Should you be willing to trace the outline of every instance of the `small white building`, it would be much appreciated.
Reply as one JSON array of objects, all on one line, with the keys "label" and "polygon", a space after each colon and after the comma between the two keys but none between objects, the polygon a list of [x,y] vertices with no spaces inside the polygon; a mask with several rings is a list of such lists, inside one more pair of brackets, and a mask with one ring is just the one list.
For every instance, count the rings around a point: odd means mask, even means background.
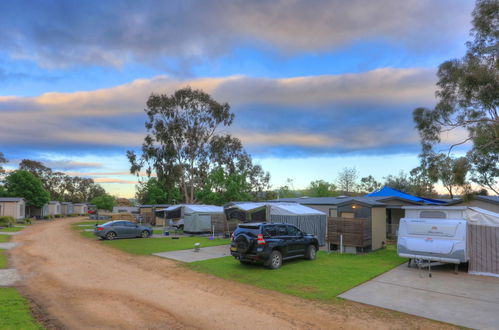
[{"label": "small white building", "polygon": [[77,214],[81,215],[85,214],[85,216],[88,212],[88,206],[86,204],[82,203],[76,203],[78,204],[74,204],[74,213]]},{"label": "small white building", "polygon": [[65,216],[68,215],[75,213],[74,212],[74,210],[73,203],[69,202],[61,202],[61,214]]},{"label": "small white building", "polygon": [[61,215],[61,203],[57,201],[50,201],[48,204],[48,212],[49,216]]},{"label": "small white building", "polygon": [[13,217],[16,221],[20,221],[24,219],[26,215],[25,216],[26,203],[24,198],[14,197],[4,197],[0,199],[0,216],[9,216]]}]

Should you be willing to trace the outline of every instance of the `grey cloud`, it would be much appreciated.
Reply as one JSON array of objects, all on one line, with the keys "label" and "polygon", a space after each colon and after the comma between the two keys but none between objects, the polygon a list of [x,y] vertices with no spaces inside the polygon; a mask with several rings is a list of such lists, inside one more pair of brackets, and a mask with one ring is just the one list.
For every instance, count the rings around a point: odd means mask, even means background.
[{"label": "grey cloud", "polygon": [[131,60],[148,61],[152,63],[163,63],[162,59],[176,60],[181,68],[193,62],[226,54],[231,48],[246,44],[256,45],[277,50],[283,54],[323,52],[357,41],[374,40],[402,43],[410,50],[429,47],[445,49],[453,39],[451,35],[468,30],[472,3],[464,0],[444,0],[440,1],[418,0],[369,0],[331,1],[327,0],[261,1],[232,0],[209,1],[200,0],[152,1],[54,1],[24,1],[0,1],[0,10],[3,14],[0,23],[0,46],[13,57],[34,60],[46,67],[58,67],[76,64],[91,65],[109,65],[118,67]]},{"label": "grey cloud", "polygon": [[0,97],[0,109],[2,113],[0,124],[0,141],[14,148],[26,148],[44,150],[86,150],[96,153],[107,148],[118,150],[140,147],[145,135],[143,124],[146,118],[142,110],[151,92],[169,93],[186,85],[205,90],[219,100],[231,104],[236,116],[235,124],[227,131],[241,138],[250,150],[262,155],[267,155],[284,150],[313,154],[337,152],[384,152],[388,150],[412,150],[419,145],[418,138],[413,126],[411,112],[416,106],[432,105],[434,90],[434,72],[420,69],[380,69],[365,73],[329,76],[317,76],[287,79],[268,79],[241,77],[211,78],[188,80],[178,80],[165,77],[137,81],[112,88],[86,92],[45,94],[37,97]]}]

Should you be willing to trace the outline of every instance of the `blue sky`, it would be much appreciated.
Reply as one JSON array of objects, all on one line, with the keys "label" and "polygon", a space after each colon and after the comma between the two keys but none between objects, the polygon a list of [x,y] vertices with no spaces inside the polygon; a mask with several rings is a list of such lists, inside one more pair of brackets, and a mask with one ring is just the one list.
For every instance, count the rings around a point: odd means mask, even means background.
[{"label": "blue sky", "polygon": [[[125,151],[139,148],[145,133],[143,108],[150,92],[169,93],[187,85],[205,90],[220,101],[229,102],[237,118],[229,131],[240,138],[255,160],[271,173],[274,189],[284,184],[287,178],[292,178],[297,188],[305,187],[311,180],[322,179],[332,182],[342,167],[356,167],[361,176],[372,174],[380,180],[387,175],[409,170],[418,165],[419,139],[410,115],[416,106],[433,106],[437,65],[448,59],[463,56],[468,38],[473,1],[455,0],[252,1],[26,1],[0,2],[0,148],[14,169],[22,158],[36,159],[72,174],[92,177],[115,195],[133,197],[136,178],[129,175]],[[459,132],[442,138],[449,143],[460,139]]]}]

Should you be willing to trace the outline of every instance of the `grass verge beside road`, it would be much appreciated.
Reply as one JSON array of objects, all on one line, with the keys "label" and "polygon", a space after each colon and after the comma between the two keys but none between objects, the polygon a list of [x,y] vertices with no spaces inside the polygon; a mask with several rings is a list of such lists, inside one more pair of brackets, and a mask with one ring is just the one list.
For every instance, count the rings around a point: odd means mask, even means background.
[{"label": "grass verge beside road", "polygon": [[17,232],[25,228],[26,227],[8,227],[4,228],[0,228],[0,235],[1,233],[2,232]]},{"label": "grass verge beside road", "polygon": [[29,306],[28,301],[20,294],[16,288],[0,288],[0,329],[43,329],[43,327],[36,322],[32,316]]},{"label": "grass verge beside road", "polygon": [[334,302],[338,295],[391,269],[403,263],[407,260],[397,256],[395,246],[390,246],[386,249],[360,255],[332,253],[319,252],[315,261],[300,259],[285,261],[281,269],[271,271],[259,265],[243,265],[232,257],[227,257],[189,263],[184,266],[200,272],[209,273],[224,278],[304,298],[318,300],[325,302]]},{"label": "grass verge beside road", "polygon": [[7,259],[6,250],[4,249],[0,249],[0,269],[8,268],[7,267],[8,262]]},{"label": "grass verge beside road", "polygon": [[0,243],[5,243],[10,241],[11,237],[10,235],[0,235]]},{"label": "grass verge beside road", "polygon": [[181,237],[178,239],[173,239],[169,236],[164,238],[136,239],[124,239],[109,241],[102,241],[102,243],[124,251],[130,253],[138,255],[149,255],[154,253],[189,249],[194,248],[194,244],[199,242],[202,247],[215,246],[220,245],[229,244],[229,239],[216,239],[210,240],[205,237]]},{"label": "grass verge beside road", "polygon": [[[100,240],[92,232],[84,231],[86,229],[93,229],[93,227],[82,227],[77,225],[87,224],[87,222],[78,223],[72,224],[72,229],[78,231],[83,237],[91,239],[99,240],[101,244],[107,245],[135,255],[150,255],[154,253],[189,249],[194,248],[194,243],[201,243],[201,247],[214,246],[228,244],[231,242],[227,239],[215,239],[211,240],[206,237],[181,237],[178,239],[172,239],[170,235],[163,238],[152,238],[144,239],[140,238],[134,239],[117,239],[112,241]],[[90,222],[90,224],[95,224],[95,222]]]}]

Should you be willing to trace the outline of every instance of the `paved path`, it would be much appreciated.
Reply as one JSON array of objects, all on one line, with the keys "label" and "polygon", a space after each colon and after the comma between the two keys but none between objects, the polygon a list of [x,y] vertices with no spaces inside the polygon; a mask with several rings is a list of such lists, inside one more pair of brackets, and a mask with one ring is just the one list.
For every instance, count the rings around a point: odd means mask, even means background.
[{"label": "paved path", "polygon": [[432,268],[432,278],[428,278],[428,272],[414,268],[409,268],[404,264],[374,279],[344,293],[340,297],[351,300],[411,314],[475,329],[499,329],[499,278],[473,275],[462,272],[456,275],[452,272],[452,267]]},{"label": "paved path", "polygon": [[13,236],[18,234],[20,232],[1,232],[0,230],[0,235],[6,235]]},{"label": "paved path", "polygon": [[11,249],[17,246],[17,243],[13,242],[8,242],[6,243],[0,243],[0,249]]},{"label": "paved path", "polygon": [[16,269],[0,269],[0,287],[5,286],[12,286],[18,281],[22,279]]},{"label": "paved path", "polygon": [[192,262],[211,259],[223,257],[230,255],[229,245],[222,245],[218,246],[208,247],[201,248],[198,252],[194,252],[194,249],[184,250],[165,252],[155,253],[154,255],[165,258],[172,259],[185,262]]}]

